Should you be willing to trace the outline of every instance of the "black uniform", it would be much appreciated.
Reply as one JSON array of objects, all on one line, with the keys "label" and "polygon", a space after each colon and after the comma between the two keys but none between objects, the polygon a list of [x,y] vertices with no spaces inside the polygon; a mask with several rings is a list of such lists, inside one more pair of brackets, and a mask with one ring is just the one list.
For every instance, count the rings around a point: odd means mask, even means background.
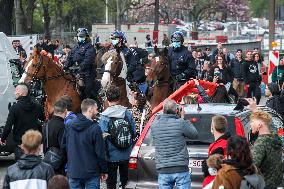
[{"label": "black uniform", "polygon": [[94,72],[93,65],[96,55],[96,51],[94,47],[91,43],[92,42],[87,42],[85,43],[79,43],[73,48],[68,56],[67,61],[66,69],[73,66],[79,66],[79,69],[77,74],[80,74],[83,79],[85,83],[85,87],[84,92],[86,96],[86,98],[92,98],[97,95],[93,89],[94,87],[94,80],[96,76],[96,73]]}]

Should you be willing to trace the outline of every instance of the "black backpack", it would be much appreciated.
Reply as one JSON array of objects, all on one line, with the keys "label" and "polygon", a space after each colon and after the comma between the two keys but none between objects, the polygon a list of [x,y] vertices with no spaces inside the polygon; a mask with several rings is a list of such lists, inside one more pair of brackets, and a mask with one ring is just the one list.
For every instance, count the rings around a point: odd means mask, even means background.
[{"label": "black backpack", "polygon": [[126,149],[130,147],[133,143],[134,139],[134,133],[131,125],[125,114],[125,118],[118,118],[110,117],[110,120],[108,124],[108,132],[110,135],[110,140],[112,144],[116,147],[120,149]]}]

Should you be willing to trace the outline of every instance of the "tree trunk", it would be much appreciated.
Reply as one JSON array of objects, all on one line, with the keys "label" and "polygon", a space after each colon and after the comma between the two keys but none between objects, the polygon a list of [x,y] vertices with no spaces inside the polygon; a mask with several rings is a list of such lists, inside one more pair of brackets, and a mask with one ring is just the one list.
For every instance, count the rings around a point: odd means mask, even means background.
[{"label": "tree trunk", "polygon": [[12,1],[10,0],[0,0],[0,13],[1,11],[0,18],[0,31],[4,32],[7,35],[12,35],[12,22],[13,10],[14,4],[10,2]]},{"label": "tree trunk", "polygon": [[35,0],[29,0],[27,1],[26,14],[26,33],[30,34],[34,31],[32,31],[33,19],[33,14],[35,7]]},{"label": "tree trunk", "polygon": [[121,0],[116,0],[117,5],[116,18],[116,28],[117,30],[121,30]]},{"label": "tree trunk", "polygon": [[21,0],[14,0],[15,12],[16,28],[16,35],[19,35],[24,34],[24,14],[21,7]]},{"label": "tree trunk", "polygon": [[51,38],[50,27],[50,21],[49,8],[49,4],[47,0],[45,4],[43,1],[43,0],[42,1],[43,10],[44,22],[44,32],[45,38],[51,39],[49,38]]},{"label": "tree trunk", "polygon": [[155,0],[155,10],[154,8],[155,13],[154,28],[155,32],[156,31],[158,30],[159,22],[159,0]]},{"label": "tree trunk", "polygon": [[56,3],[56,13],[55,11],[56,17],[56,32],[58,35],[59,33],[62,39],[63,36],[61,35],[63,31],[64,26],[63,28],[62,17],[64,16],[62,15],[63,9],[63,0],[57,0]]}]

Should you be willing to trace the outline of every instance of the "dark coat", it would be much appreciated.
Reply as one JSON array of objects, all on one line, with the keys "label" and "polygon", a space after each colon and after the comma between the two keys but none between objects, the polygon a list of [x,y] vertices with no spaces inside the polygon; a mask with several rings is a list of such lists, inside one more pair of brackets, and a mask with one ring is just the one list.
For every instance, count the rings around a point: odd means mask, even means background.
[{"label": "dark coat", "polygon": [[1,138],[2,141],[6,140],[13,127],[13,138],[16,144],[21,144],[21,138],[27,130],[32,129],[37,130],[41,132],[42,128],[40,121],[43,121],[45,117],[42,109],[39,104],[33,102],[29,96],[24,96],[26,97],[21,97],[19,98],[17,103],[12,106],[11,107],[9,111],[8,117]]},{"label": "dark coat", "polygon": [[172,76],[174,77],[183,73],[184,77],[183,79],[187,80],[191,78],[195,78],[197,76],[196,65],[190,60],[192,60],[192,56],[186,47],[182,45],[180,48],[175,49],[172,47],[169,48],[169,54],[168,52],[170,63],[171,61],[170,67],[170,71]]},{"label": "dark coat", "polygon": [[215,66],[211,67],[211,68],[209,72],[209,80],[212,81],[213,81],[214,76],[217,70],[219,70],[220,74],[219,73],[219,78],[217,82],[220,83],[227,84],[228,82],[232,82],[233,80],[233,75],[232,71],[229,67],[225,67],[222,69],[221,70],[218,66]]},{"label": "dark coat", "polygon": [[52,167],[49,165],[41,161],[41,159],[39,156],[31,155],[27,155],[25,154],[14,164],[9,167],[8,167],[6,175],[4,180],[3,189],[14,189],[23,188],[23,183],[27,184],[25,188],[32,188],[37,185],[37,186],[41,186],[45,185],[47,189],[47,184],[50,179],[54,176],[54,172]]},{"label": "dark coat", "polygon": [[103,173],[107,173],[107,168],[105,152],[105,144],[102,136],[102,132],[97,122],[92,121],[87,118],[82,114],[78,114],[77,117],[68,122],[66,126],[62,142],[62,148],[63,152],[67,153],[68,163],[67,161],[68,173],[68,177],[70,178],[87,179],[92,177],[99,176]]},{"label": "dark coat", "polygon": [[244,79],[247,84],[252,83],[260,83],[261,81],[261,77],[259,73],[258,66],[258,64],[256,62],[252,61],[245,61],[244,65],[243,63],[244,68],[243,66],[244,74]]},{"label": "dark coat", "polygon": [[43,128],[43,148],[44,154],[47,150],[47,146],[46,145],[47,140],[46,127],[48,123],[48,139],[49,147],[55,147],[59,149],[60,149],[61,142],[63,137],[64,129],[64,119],[58,116],[53,115],[51,119],[48,122]]},{"label": "dark coat", "polygon": [[80,74],[84,74],[89,76],[96,77],[95,74],[93,67],[93,64],[95,60],[96,55],[96,51],[94,47],[91,43],[92,42],[88,42],[86,43],[79,43],[73,48],[68,56],[67,61],[68,61],[66,67],[72,67],[76,63],[78,64],[80,69],[79,72]]},{"label": "dark coat", "polygon": [[238,80],[242,80],[241,81],[245,78],[244,77],[243,75],[244,75],[243,71],[244,73],[243,66],[244,62],[243,58],[240,62],[238,59],[233,59],[231,62],[230,66],[232,71],[234,74],[234,78]]}]

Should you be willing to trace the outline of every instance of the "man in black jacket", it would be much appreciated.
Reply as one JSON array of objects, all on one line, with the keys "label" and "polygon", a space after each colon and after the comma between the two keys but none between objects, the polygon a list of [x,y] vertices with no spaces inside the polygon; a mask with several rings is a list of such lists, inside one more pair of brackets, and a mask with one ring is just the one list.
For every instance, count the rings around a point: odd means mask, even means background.
[{"label": "man in black jacket", "polygon": [[43,163],[39,155],[41,142],[42,142],[42,136],[40,132],[33,130],[28,130],[22,137],[22,141],[21,148],[23,149],[24,153],[16,163],[8,167],[6,175],[4,180],[3,189],[46,189],[48,182],[53,176],[54,172],[51,166],[45,163]]},{"label": "man in black jacket", "polygon": [[260,90],[261,77],[259,73],[258,64],[252,60],[252,51],[248,50],[246,53],[247,58],[244,64],[243,71],[244,69],[244,78],[245,82],[248,86],[248,89],[247,98],[255,97],[257,101],[257,104],[259,104],[261,97],[261,88]]},{"label": "man in black jacket", "polygon": [[279,87],[277,83],[272,83],[274,82],[267,84],[265,91],[265,96],[269,98],[268,99],[266,103],[266,106],[274,110],[278,113],[284,118],[284,96],[279,89]]},{"label": "man in black jacket", "polygon": [[93,120],[98,112],[97,105],[95,101],[91,99],[84,99],[81,105],[82,114],[78,114],[76,118],[72,119],[66,126],[62,142],[62,150],[67,153],[67,157],[68,161],[67,164],[68,170],[67,174],[69,179],[70,188],[86,189],[95,188],[100,188],[100,177],[102,180],[106,180],[108,176],[107,171],[107,166],[105,150],[105,144],[103,138],[101,129],[96,121]]},{"label": "man in black jacket", "polygon": [[[66,117],[67,111],[67,105],[65,101],[60,99],[61,100],[56,101],[54,105],[54,113],[52,117],[44,127],[43,130],[43,135],[44,139],[43,148],[45,154],[47,152],[49,148],[53,147],[54,148],[60,149],[61,142],[63,137],[65,123],[64,125],[64,118]],[[63,174],[64,172],[64,165],[62,162],[62,166],[56,170],[54,171],[59,174]],[[47,136],[48,138],[48,147],[47,144]],[[48,130],[48,137],[47,134],[47,128]]]},{"label": "man in black jacket", "polygon": [[243,74],[243,69],[244,61],[242,57],[242,50],[240,49],[238,49],[236,53],[236,55],[235,59],[232,60],[230,65],[231,69],[232,70],[234,74],[233,87],[236,91],[238,93],[239,97],[244,97],[244,88],[245,84]]},{"label": "man in black jacket", "polygon": [[24,84],[20,84],[16,87],[15,94],[17,102],[17,103],[12,106],[9,110],[8,118],[7,119],[6,124],[3,131],[0,142],[1,145],[5,144],[8,136],[12,129],[13,127],[13,137],[14,141],[17,145],[16,149],[15,150],[15,155],[16,161],[22,155],[22,151],[20,147],[21,143],[22,143],[21,138],[27,130],[33,129],[36,130],[41,131],[42,127],[40,121],[44,121],[44,114],[40,105],[35,103],[31,99],[28,95],[28,87]]}]

